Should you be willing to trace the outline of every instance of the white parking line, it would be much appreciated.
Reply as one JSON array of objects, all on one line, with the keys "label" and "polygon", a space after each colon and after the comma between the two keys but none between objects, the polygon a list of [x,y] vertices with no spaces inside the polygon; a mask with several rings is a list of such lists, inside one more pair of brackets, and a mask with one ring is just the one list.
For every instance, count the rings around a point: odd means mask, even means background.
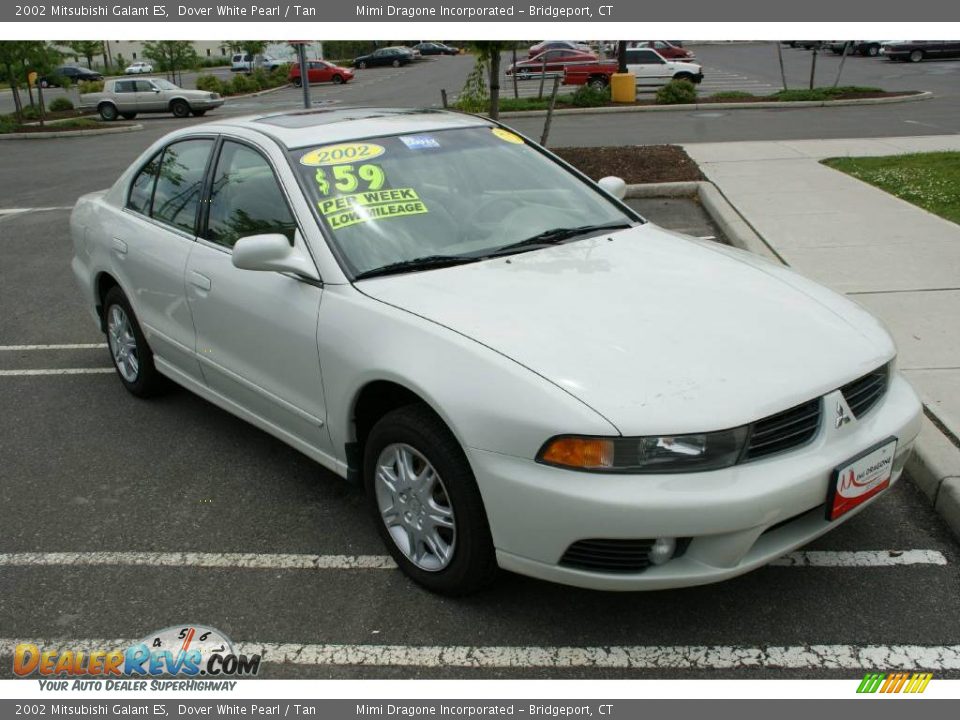
[{"label": "white parking line", "polygon": [[[146,566],[267,569],[392,569],[397,567],[391,557],[382,555],[333,555],[175,552],[79,552],[45,553],[0,553],[0,566],[81,565]],[[819,551],[795,552],[772,562],[774,566],[797,567],[883,567],[909,565],[947,565],[948,561],[942,553],[932,550],[908,550],[904,551]]]},{"label": "white parking line", "polygon": [[[233,645],[237,654],[262,654],[262,662],[317,666],[393,666],[431,668],[443,667],[486,668],[705,669],[756,668],[877,670],[922,668],[933,672],[960,669],[960,646],[886,645],[811,645],[768,647],[732,646],[619,646],[593,647],[537,646],[446,646],[315,644],[240,642]],[[88,653],[99,650],[127,647],[139,643],[140,639],[71,639],[1,638],[0,656],[12,656],[20,643],[33,643],[44,649],[66,649]]]},{"label": "white parking line", "polygon": [[35,351],[58,350],[91,349],[102,349],[107,347],[107,343],[81,343],[79,344],[48,344],[26,345],[0,345],[0,351]]},{"label": "white parking line", "polygon": [[65,210],[72,210],[74,206],[53,206],[49,207],[21,208],[14,208],[0,209],[0,217],[6,215],[10,215],[28,212],[56,211]]},{"label": "white parking line", "polygon": [[283,569],[393,569],[397,566],[389,556],[371,555],[331,555],[287,554],[163,552],[69,552],[65,553],[20,553],[0,554],[0,566],[73,565],[115,565],[226,568]]},{"label": "white parking line", "polygon": [[29,369],[7,370],[0,370],[0,377],[17,376],[39,376],[62,375],[104,374],[114,372],[114,368],[108,367],[106,368],[72,368],[50,369]]}]

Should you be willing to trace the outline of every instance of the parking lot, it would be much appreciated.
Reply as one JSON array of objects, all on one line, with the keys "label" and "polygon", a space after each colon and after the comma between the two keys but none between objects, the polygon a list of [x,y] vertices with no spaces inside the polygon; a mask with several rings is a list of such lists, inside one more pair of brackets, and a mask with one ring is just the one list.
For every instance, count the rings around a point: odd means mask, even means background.
[{"label": "parking lot", "polygon": [[[960,546],[908,479],[830,535],[770,566],[726,583],[683,590],[620,594],[583,591],[504,574],[492,590],[458,601],[426,593],[391,566],[366,510],[360,490],[323,470],[289,447],[181,389],[147,402],[128,395],[114,375],[103,339],[83,305],[70,270],[69,209],[80,194],[108,186],[148,143],[184,122],[160,116],[142,118],[145,130],[120,135],[4,143],[0,179],[0,506],[4,507],[0,552],[0,676],[10,676],[9,656],[18,640],[87,645],[142,637],[151,631],[182,623],[200,623],[220,629],[250,652],[264,651],[266,677],[739,678],[861,678],[866,670],[893,667],[932,670],[936,678],[960,676]],[[470,69],[470,57],[430,59],[411,68],[366,70],[351,85],[314,87],[317,101],[428,105],[438,86],[456,87]],[[653,221],[697,234],[714,234],[711,224],[672,203],[649,201],[641,206]],[[222,113],[297,107],[298,89],[229,102]],[[727,52],[731,73],[742,71]]]}]

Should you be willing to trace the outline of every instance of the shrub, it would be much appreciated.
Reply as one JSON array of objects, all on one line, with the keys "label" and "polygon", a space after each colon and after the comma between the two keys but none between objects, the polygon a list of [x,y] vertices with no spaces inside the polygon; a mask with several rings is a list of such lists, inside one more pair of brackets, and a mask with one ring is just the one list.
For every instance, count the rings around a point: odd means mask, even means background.
[{"label": "shrub", "polygon": [[696,89],[693,83],[688,80],[685,79],[681,80],[671,80],[665,85],[659,88],[656,93],[656,100],[657,104],[684,104],[696,102]]},{"label": "shrub", "polygon": [[228,94],[242,94],[254,92],[257,90],[255,82],[246,75],[241,73],[234,75],[229,84]]},{"label": "shrub", "polygon": [[196,79],[196,88],[203,91],[219,93],[220,94],[226,94],[224,84],[220,79],[213,75],[207,74],[199,74]]},{"label": "shrub", "polygon": [[102,92],[104,87],[104,81],[79,81],[78,87],[81,94]]},{"label": "shrub", "polygon": [[48,107],[50,111],[54,112],[74,110],[74,105],[70,99],[65,97],[58,97],[51,101]]},{"label": "shrub", "polygon": [[36,106],[24,106],[22,110],[21,114],[24,120],[32,121],[33,120],[38,120],[40,116],[39,108]]},{"label": "shrub", "polygon": [[572,105],[579,107],[596,107],[605,105],[610,102],[611,97],[609,87],[595,88],[587,84],[579,87],[573,94],[570,100]]},{"label": "shrub", "polygon": [[270,78],[267,71],[264,68],[260,67],[253,70],[248,77],[255,86],[257,90],[263,90],[270,87]]},{"label": "shrub", "polygon": [[0,115],[0,134],[3,134],[15,132],[19,127],[14,115]]}]

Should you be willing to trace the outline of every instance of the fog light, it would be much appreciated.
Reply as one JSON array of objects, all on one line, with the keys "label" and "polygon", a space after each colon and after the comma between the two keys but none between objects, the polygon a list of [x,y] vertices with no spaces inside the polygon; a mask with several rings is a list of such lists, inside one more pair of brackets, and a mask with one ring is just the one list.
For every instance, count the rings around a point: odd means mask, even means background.
[{"label": "fog light", "polygon": [[675,538],[657,538],[651,548],[649,555],[650,561],[655,565],[662,565],[671,559],[674,555],[676,548],[676,542]]}]

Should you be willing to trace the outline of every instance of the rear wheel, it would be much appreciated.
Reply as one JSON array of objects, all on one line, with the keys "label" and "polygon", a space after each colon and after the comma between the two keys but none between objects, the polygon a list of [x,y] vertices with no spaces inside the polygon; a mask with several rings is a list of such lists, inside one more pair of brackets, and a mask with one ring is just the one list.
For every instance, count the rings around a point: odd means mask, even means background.
[{"label": "rear wheel", "polygon": [[924,58],[924,54],[922,50],[915,50],[910,53],[909,58],[910,62],[916,63],[921,62]]},{"label": "rear wheel", "polygon": [[125,388],[134,395],[141,397],[148,397],[164,389],[166,383],[154,366],[153,356],[127,298],[120,288],[115,286],[108,291],[103,301],[103,309],[109,349],[113,364]]},{"label": "rear wheel", "polygon": [[190,112],[190,106],[183,100],[174,100],[170,106],[170,110],[175,117],[180,118],[185,118],[189,116]]},{"label": "rear wheel", "polygon": [[871,45],[866,48],[865,53],[867,56],[874,57],[878,56],[880,49],[880,45]]},{"label": "rear wheel", "polygon": [[381,536],[393,558],[408,576],[431,591],[449,595],[465,595],[479,590],[494,579],[497,569],[492,541],[481,497],[470,466],[459,443],[439,418],[425,405],[411,405],[389,412],[371,429],[364,452],[364,477],[368,503]]},{"label": "rear wheel", "polygon": [[98,110],[101,117],[104,121],[112,121],[116,120],[118,116],[118,112],[116,107],[109,103],[104,103],[99,106]]},{"label": "rear wheel", "polygon": [[395,59],[395,60],[392,61],[392,66],[395,68],[399,67],[401,63],[400,62],[400,61]]},{"label": "rear wheel", "polygon": [[588,85],[595,90],[602,90],[606,89],[608,85],[608,81],[606,77],[602,76],[594,76],[588,81]]}]

